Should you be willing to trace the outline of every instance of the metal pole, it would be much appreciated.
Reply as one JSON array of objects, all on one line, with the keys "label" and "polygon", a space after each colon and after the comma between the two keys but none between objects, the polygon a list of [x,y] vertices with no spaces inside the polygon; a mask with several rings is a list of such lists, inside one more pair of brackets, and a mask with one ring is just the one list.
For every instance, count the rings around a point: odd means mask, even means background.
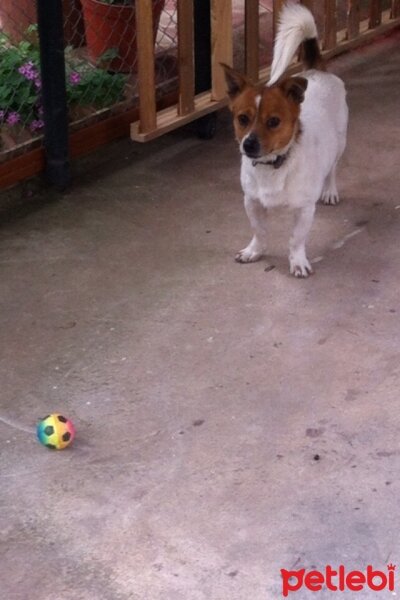
[{"label": "metal pole", "polygon": [[70,183],[70,170],[68,146],[68,116],[66,92],[63,28],[63,11],[62,0],[37,0],[38,29],[40,45],[42,93],[44,128],[44,144],[46,156],[46,178],[59,189],[63,189]]},{"label": "metal pole", "polygon": [[210,0],[194,0],[194,35],[195,57],[195,93],[197,94],[211,89],[211,11]]}]

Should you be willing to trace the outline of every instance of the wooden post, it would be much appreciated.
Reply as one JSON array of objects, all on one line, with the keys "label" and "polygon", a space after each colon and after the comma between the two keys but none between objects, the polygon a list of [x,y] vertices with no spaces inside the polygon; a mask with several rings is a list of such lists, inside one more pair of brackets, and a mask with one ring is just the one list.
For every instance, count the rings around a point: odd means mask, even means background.
[{"label": "wooden post", "polygon": [[314,4],[314,0],[301,0],[301,3],[307,7],[312,12],[313,12]]},{"label": "wooden post", "polygon": [[400,17],[400,0],[392,0],[391,13],[391,18],[394,19]]},{"label": "wooden post", "polygon": [[336,6],[336,0],[325,0],[324,31],[324,49],[328,50],[332,49],[336,47],[337,39],[336,31],[337,29]]},{"label": "wooden post", "polygon": [[369,28],[372,29],[380,25],[382,21],[382,0],[371,0],[370,3],[370,11]]},{"label": "wooden post", "polygon": [[279,15],[282,8],[285,3],[285,0],[273,0],[273,36],[275,39],[277,29],[277,25],[279,21]]},{"label": "wooden post", "polygon": [[138,59],[139,104],[140,122],[140,132],[146,133],[155,129],[157,125],[156,108],[155,79],[155,68],[153,26],[152,3],[147,0],[136,0],[136,16]]},{"label": "wooden post", "polygon": [[194,111],[194,92],[195,88],[194,75],[194,42],[193,19],[193,0],[178,0],[177,8],[178,14],[178,51],[179,73],[179,97],[178,114],[182,116]]},{"label": "wooden post", "polygon": [[211,7],[212,46],[212,100],[222,100],[226,95],[226,85],[223,70],[219,64],[222,62],[232,66],[233,58],[233,37],[232,14],[232,0],[212,0]]},{"label": "wooden post", "polygon": [[259,77],[259,4],[258,0],[247,0],[245,3],[245,66],[246,74],[251,78],[253,82],[257,82]]},{"label": "wooden post", "polygon": [[358,37],[360,32],[360,0],[348,0],[347,23],[347,39],[350,40],[354,39]]}]

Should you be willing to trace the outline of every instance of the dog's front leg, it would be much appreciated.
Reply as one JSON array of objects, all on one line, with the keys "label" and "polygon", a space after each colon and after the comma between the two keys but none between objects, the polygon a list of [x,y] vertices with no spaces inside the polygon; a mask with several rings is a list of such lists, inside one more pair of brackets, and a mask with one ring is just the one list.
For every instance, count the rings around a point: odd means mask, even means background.
[{"label": "dog's front leg", "polygon": [[306,256],[305,243],[312,224],[315,211],[315,204],[311,206],[307,206],[296,210],[295,219],[295,225],[290,240],[289,247],[290,251],[289,255],[290,269],[290,273],[297,277],[305,278],[313,272],[312,268]]},{"label": "dog's front leg", "polygon": [[267,209],[261,205],[258,199],[252,198],[254,197],[245,196],[244,201],[244,206],[254,234],[252,239],[247,247],[238,252],[235,258],[236,261],[242,263],[248,263],[257,261],[265,254],[266,222],[266,217]]}]

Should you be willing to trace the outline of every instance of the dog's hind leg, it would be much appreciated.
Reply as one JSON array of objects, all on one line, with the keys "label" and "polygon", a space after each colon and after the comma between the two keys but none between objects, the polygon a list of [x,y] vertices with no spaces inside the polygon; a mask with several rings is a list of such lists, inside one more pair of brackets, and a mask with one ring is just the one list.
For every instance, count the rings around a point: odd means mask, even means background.
[{"label": "dog's hind leg", "polygon": [[290,269],[290,273],[296,277],[304,278],[313,273],[311,265],[306,257],[305,244],[308,234],[311,228],[315,211],[315,205],[314,204],[296,210],[295,225],[290,240],[289,247],[290,251],[289,255]]},{"label": "dog's hind leg", "polygon": [[248,246],[237,253],[235,257],[236,262],[245,263],[255,262],[264,256],[266,251],[265,241],[266,237],[266,217],[267,209],[261,205],[257,199],[245,196],[245,202],[244,200],[245,209],[253,231],[253,237]]},{"label": "dog's hind leg", "polygon": [[343,129],[339,135],[339,146],[337,154],[336,159],[332,167],[325,180],[321,197],[322,202],[326,205],[335,205],[339,203],[339,196],[336,184],[336,168],[339,161],[345,149],[346,145],[346,137],[347,119],[346,115],[346,125],[343,125]]},{"label": "dog's hind leg", "polygon": [[336,184],[336,162],[327,176],[325,180],[321,198],[322,202],[326,205],[335,205],[339,203],[339,196]]}]

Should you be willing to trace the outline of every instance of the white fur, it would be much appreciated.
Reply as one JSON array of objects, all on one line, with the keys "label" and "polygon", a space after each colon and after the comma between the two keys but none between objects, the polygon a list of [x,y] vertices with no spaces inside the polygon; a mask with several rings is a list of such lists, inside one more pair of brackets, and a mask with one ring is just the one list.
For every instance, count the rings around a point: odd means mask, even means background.
[{"label": "white fur", "polygon": [[292,61],[298,48],[302,42],[308,39],[317,38],[317,31],[314,19],[310,11],[305,7],[300,4],[295,4],[289,1],[281,10],[277,33],[274,46],[274,55],[271,70],[271,74],[268,86],[276,83],[286,70]]},{"label": "white fur", "polygon": [[[315,70],[310,70],[301,75],[309,80],[304,101],[301,106],[300,120],[302,132],[297,140],[292,142],[287,159],[278,170],[270,165],[258,164],[254,167],[253,160],[245,155],[242,155],[241,182],[245,197],[245,208],[253,230],[253,237],[249,245],[238,253],[235,259],[239,262],[254,262],[266,253],[266,213],[271,207],[286,206],[295,212],[295,223],[289,246],[290,272],[297,277],[306,277],[313,271],[306,255],[305,243],[313,221],[316,203],[321,198],[325,204],[335,204],[339,201],[335,178],[336,165],[345,148],[348,116],[344,83],[333,74]],[[290,16],[291,30],[297,32],[295,24],[295,14],[302,18],[303,10],[294,12],[293,7],[283,13],[282,30],[286,30],[285,14]],[[293,37],[287,39],[291,50],[294,46]],[[281,72],[279,63],[276,67],[276,73]],[[297,33],[293,33],[294,38],[298,40]]]}]

